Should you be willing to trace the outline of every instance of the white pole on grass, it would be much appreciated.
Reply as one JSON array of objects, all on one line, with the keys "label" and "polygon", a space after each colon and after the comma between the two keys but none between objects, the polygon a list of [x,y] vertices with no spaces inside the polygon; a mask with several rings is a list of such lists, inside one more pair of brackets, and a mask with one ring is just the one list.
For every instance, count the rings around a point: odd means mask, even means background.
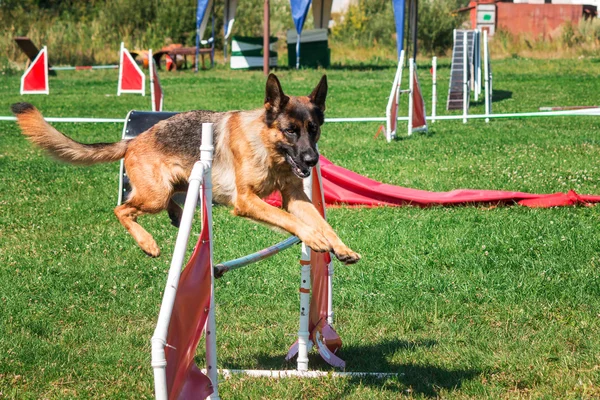
[{"label": "white pole on grass", "polygon": [[[311,249],[304,243],[302,243],[301,266],[300,304],[299,330],[298,333],[298,344],[297,371],[308,371],[309,334],[310,295],[311,283],[311,278],[310,274],[311,268],[310,261]],[[304,191],[311,200],[312,198],[312,175],[303,180]]]},{"label": "white pole on grass", "polygon": [[435,123],[437,102],[437,57],[434,56],[432,59],[432,112],[431,116],[432,120],[432,123]]},{"label": "white pole on grass", "polygon": [[413,109],[414,105],[413,102],[414,80],[413,73],[414,75],[414,59],[410,57],[409,62],[409,89],[408,93],[409,97],[408,108],[408,136],[412,135],[412,131],[413,125],[412,126]]},{"label": "white pole on grass", "polygon": [[467,123],[468,96],[468,59],[467,55],[468,49],[468,36],[465,30],[463,33],[463,123]]},{"label": "white pole on grass", "polygon": [[485,122],[489,124],[490,106],[490,93],[489,70],[489,66],[488,41],[487,30],[483,30],[483,40],[484,52],[483,50],[484,58],[484,68],[485,102],[485,113],[486,117]]},{"label": "white pole on grass", "polygon": [[[210,175],[210,170],[212,163],[212,124],[203,124],[201,154],[201,160],[195,163],[189,178],[189,185],[171,264],[155,331],[151,340],[152,348],[152,355],[151,364],[154,370],[155,394],[157,400],[168,400],[166,377],[166,361],[164,349],[167,344],[166,340],[182,267],[191,230],[192,223],[199,197],[200,186],[205,175]],[[210,158],[205,160],[210,153]]]}]

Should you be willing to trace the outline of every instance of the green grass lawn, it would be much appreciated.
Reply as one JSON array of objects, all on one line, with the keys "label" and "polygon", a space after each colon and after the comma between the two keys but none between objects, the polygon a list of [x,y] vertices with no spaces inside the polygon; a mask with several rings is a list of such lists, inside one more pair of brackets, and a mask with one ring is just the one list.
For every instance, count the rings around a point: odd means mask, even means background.
[{"label": "green grass lawn", "polygon": [[[275,380],[238,377],[219,383],[224,399],[393,399],[404,396],[418,398],[600,398],[600,208],[579,206],[550,209],[478,206],[418,208],[330,209],[327,215],[342,239],[364,257],[357,266],[336,265],[334,301],[337,329],[345,344],[339,355],[347,361],[347,371],[395,372],[399,377],[385,380],[355,379]],[[0,399],[85,398],[141,399],[153,397],[150,344],[176,234],[165,213],[140,219],[164,251],[160,259],[145,257],[111,212],[117,201],[118,163],[79,168],[55,162],[26,142],[13,122],[0,122]],[[430,133],[388,143],[374,137],[378,124],[325,124],[320,145],[321,152],[335,163],[381,182],[440,192],[460,188],[493,189],[549,193],[571,189],[584,194],[600,194],[600,119],[592,117],[560,117],[543,119],[437,122],[430,127]],[[283,358],[297,331],[299,268],[297,247],[254,266],[228,274],[216,284],[219,367],[227,368],[274,369],[293,368]],[[516,59],[494,61],[494,112],[536,111],[539,106],[598,105],[600,62],[589,59],[548,61]],[[150,109],[149,96],[130,95],[116,96],[117,71],[61,72],[50,80],[50,95],[18,96],[19,76],[0,76],[0,115],[9,115],[10,103],[30,100],[48,117],[123,117],[131,109]],[[265,79],[261,72],[232,71],[222,68],[199,72],[162,73],[166,110],[212,109],[219,110],[257,108],[263,103]],[[395,68],[392,64],[329,69],[328,117],[383,116]],[[215,261],[222,261],[241,256],[279,241],[285,236],[231,214],[224,206],[214,208]],[[116,141],[122,136],[120,124],[60,124],[54,126],[81,142]],[[297,95],[309,93],[325,70],[277,71],[285,91]],[[438,114],[444,114],[450,64],[440,61]],[[420,81],[429,109],[431,88],[427,62],[421,62]],[[316,354],[310,355],[311,369],[331,370]],[[472,113],[484,112],[482,101],[473,104]],[[196,360],[201,367],[204,351],[200,349]]]}]

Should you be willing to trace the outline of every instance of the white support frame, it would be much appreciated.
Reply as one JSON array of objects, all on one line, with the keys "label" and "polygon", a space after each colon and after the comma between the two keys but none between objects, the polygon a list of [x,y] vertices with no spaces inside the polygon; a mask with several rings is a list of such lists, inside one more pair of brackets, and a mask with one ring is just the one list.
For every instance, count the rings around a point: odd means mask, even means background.
[{"label": "white support frame", "polygon": [[[48,53],[47,48],[48,47],[44,46],[37,55],[35,59],[31,63],[21,78],[20,94],[44,94],[49,95],[49,87],[48,64]],[[25,78],[36,64],[38,60],[42,55],[44,53],[44,71],[46,84],[45,86],[45,90],[24,90],[24,86]]]},{"label": "white support frame", "polygon": [[[143,95],[141,96],[145,96],[145,75],[133,58],[127,48],[124,47],[124,42],[121,42],[120,53],[119,57],[120,57],[119,65],[118,84],[117,96],[119,96],[123,93],[138,93]],[[134,65],[136,69],[142,77],[142,90],[122,90],[121,87],[122,80],[123,56],[124,54],[128,57],[129,61]]]},{"label": "white support frame", "polygon": [[[310,263],[311,255],[311,249],[304,243],[302,243],[301,264],[300,302],[298,341],[297,370],[303,372],[308,371],[308,354],[312,347],[309,338],[310,301],[311,279],[311,267]],[[312,174],[303,180],[303,185],[304,191],[308,198],[312,200]]]}]

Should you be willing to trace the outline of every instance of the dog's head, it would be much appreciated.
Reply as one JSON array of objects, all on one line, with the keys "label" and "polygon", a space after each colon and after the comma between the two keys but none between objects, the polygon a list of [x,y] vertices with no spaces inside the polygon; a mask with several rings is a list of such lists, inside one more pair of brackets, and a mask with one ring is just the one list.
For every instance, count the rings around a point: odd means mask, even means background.
[{"label": "dog's head", "polygon": [[275,147],[279,153],[291,167],[293,173],[300,178],[307,178],[310,174],[311,168],[317,164],[319,157],[316,145],[321,133],[320,128],[324,121],[325,103],[327,92],[327,80],[325,74],[309,96],[294,97],[285,95],[278,79],[274,74],[270,74],[267,81],[265,102],[266,116],[266,123],[273,133],[275,132]]}]

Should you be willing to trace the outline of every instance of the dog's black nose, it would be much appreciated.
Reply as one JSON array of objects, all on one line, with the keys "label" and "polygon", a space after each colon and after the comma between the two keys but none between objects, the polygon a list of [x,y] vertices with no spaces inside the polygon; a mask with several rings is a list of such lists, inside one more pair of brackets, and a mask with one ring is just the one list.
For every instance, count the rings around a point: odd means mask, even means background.
[{"label": "dog's black nose", "polygon": [[317,163],[319,158],[317,153],[313,151],[305,152],[302,156],[303,161],[310,167],[315,166]]}]

